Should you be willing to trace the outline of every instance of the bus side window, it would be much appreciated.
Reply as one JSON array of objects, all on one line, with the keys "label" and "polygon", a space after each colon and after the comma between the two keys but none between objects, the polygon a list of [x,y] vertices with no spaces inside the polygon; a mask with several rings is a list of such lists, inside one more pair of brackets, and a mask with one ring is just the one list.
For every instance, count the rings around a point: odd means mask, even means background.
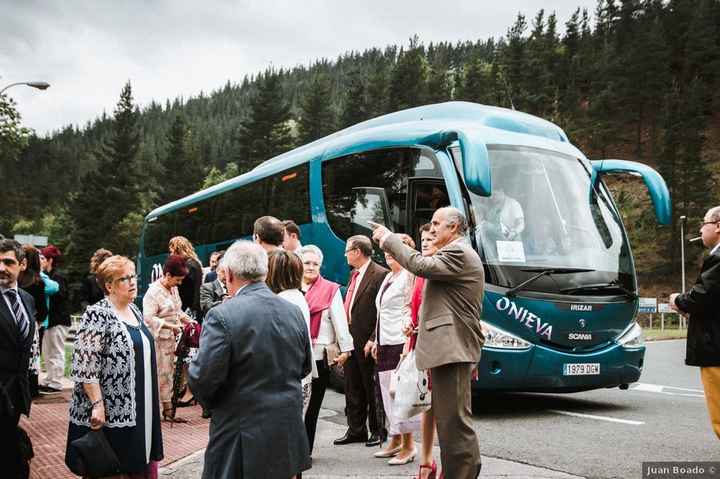
[{"label": "bus side window", "polygon": [[[370,151],[329,160],[322,163],[323,194],[327,219],[330,227],[339,238],[344,240],[355,234],[371,235],[371,231],[365,223],[369,217],[384,217],[383,224],[395,232],[414,235],[414,198],[409,196],[409,189],[414,179],[422,178],[441,186],[444,193],[444,180],[435,155],[430,151],[417,148],[397,148]],[[441,197],[432,198],[432,189],[427,203],[428,209],[433,202],[445,202]],[[374,257],[379,262],[383,262],[383,255],[378,249]],[[358,192],[362,192],[362,200],[358,200]]]}]

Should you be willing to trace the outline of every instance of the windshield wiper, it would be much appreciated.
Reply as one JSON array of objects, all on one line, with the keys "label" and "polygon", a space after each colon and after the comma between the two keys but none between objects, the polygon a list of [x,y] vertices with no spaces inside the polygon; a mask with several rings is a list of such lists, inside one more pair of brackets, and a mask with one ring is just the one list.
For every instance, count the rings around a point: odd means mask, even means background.
[{"label": "windshield wiper", "polygon": [[589,284],[560,290],[561,293],[572,294],[587,291],[594,291],[617,290],[628,296],[635,298],[639,295],[636,293],[624,287],[617,281],[612,281],[607,283]]},{"label": "windshield wiper", "polygon": [[594,271],[593,269],[573,268],[555,268],[539,269],[534,268],[530,269],[524,269],[521,271],[529,272],[533,272],[537,271],[537,274],[516,286],[508,290],[505,294],[508,297],[513,297],[517,295],[517,292],[523,289],[528,285],[540,278],[547,275],[556,274],[566,274],[590,272]]}]

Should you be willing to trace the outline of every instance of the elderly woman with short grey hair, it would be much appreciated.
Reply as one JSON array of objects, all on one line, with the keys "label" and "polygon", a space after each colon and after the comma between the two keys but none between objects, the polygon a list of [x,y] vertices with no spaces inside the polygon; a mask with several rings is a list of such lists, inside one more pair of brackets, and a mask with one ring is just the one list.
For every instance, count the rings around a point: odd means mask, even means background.
[{"label": "elderly woman with short grey hair", "polygon": [[198,354],[189,367],[189,383],[197,399],[213,413],[202,478],[206,479],[255,478],[288,479],[310,468],[311,464],[302,414],[303,403],[301,381],[311,370],[312,353],[306,323],[299,308],[274,294],[264,282],[268,269],[267,255],[261,246],[247,241],[238,241],[228,249],[219,267],[224,269],[230,299],[210,310],[204,321]]},{"label": "elderly woman with short grey hair", "polygon": [[310,333],[318,376],[312,380],[310,401],[305,416],[305,422],[311,453],[313,448],[318,416],[329,380],[331,366],[336,364],[342,367],[353,349],[353,339],[350,333],[339,285],[322,277],[320,271],[323,259],[323,252],[316,245],[306,245],[301,248],[299,253],[303,263],[303,272],[302,288],[310,310]]}]

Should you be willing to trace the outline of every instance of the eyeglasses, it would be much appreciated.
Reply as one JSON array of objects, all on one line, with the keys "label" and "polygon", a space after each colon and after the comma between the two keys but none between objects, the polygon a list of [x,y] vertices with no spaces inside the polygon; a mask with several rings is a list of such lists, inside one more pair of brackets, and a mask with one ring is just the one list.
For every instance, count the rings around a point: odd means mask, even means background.
[{"label": "eyeglasses", "polygon": [[136,274],[129,274],[131,275],[124,276],[116,279],[117,282],[122,283],[129,284],[134,281],[138,279]]},{"label": "eyeglasses", "polygon": [[355,248],[352,248],[345,250],[345,254],[347,254],[352,251],[355,250],[359,249],[357,247],[353,247]]},{"label": "eyeglasses", "polygon": [[709,224],[715,224],[720,223],[720,220],[715,220],[717,221],[711,221],[703,222],[700,224],[700,228],[702,228],[706,225]]}]

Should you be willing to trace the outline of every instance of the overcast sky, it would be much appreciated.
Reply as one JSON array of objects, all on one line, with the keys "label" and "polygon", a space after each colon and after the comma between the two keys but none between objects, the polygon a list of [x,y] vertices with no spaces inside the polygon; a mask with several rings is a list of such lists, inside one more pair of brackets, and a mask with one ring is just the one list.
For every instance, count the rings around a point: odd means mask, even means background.
[{"label": "overcast sky", "polygon": [[439,0],[372,0],[220,1],[120,0],[79,1],[0,0],[0,89],[11,82],[41,80],[53,85],[44,92],[20,86],[6,92],[16,100],[25,125],[43,134],[69,124],[82,126],[103,112],[112,113],[124,82],[131,80],[136,101],[142,106],[154,99],[160,102],[180,96],[187,97],[219,88],[227,81],[240,82],[244,75],[262,70],[271,65],[290,67],[324,57],[331,59],[344,52],[394,44],[407,44],[410,36],[418,34],[422,42],[484,39],[504,35],[519,11],[525,13],[529,23],[539,9],[557,12],[560,28],[577,7],[586,7],[592,14],[597,0]]}]

